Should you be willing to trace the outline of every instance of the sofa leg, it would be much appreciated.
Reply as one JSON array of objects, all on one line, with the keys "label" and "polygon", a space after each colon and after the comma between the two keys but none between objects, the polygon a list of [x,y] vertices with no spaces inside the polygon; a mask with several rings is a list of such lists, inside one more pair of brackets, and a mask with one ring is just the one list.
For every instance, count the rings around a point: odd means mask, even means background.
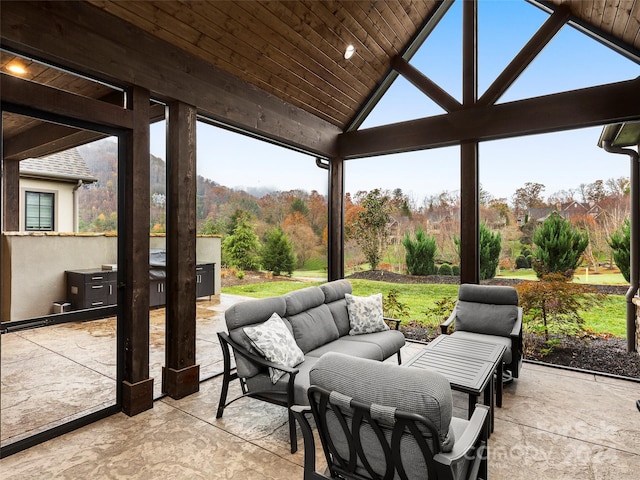
[{"label": "sofa leg", "polygon": [[297,442],[296,421],[293,412],[288,408],[289,426],[290,433],[291,453],[293,454],[297,452]]},{"label": "sofa leg", "polygon": [[401,365],[402,363],[401,355],[401,351],[398,351],[397,353],[397,357],[398,365]]}]

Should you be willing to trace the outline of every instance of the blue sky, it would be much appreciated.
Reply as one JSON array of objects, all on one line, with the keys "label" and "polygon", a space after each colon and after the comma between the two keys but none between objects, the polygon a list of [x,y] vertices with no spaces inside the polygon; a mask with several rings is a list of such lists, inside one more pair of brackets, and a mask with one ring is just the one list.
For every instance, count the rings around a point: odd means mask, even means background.
[{"label": "blue sky", "polygon": [[[581,184],[629,175],[628,157],[605,153],[596,143],[603,128],[595,128],[480,143],[480,182],[492,196],[510,199],[516,189],[528,182],[537,182],[545,185],[544,197],[564,189],[576,188]],[[243,188],[254,186],[285,190],[297,188],[327,193],[327,172],[316,167],[314,158],[204,124],[198,124],[198,173],[228,187]],[[616,53],[571,27],[565,26],[505,94],[499,103],[634,78],[640,75],[640,66]],[[346,191],[353,193],[374,188],[401,189],[420,204],[424,198],[444,192],[459,191],[459,147],[451,147],[383,157],[348,161],[345,168]],[[521,0],[486,0],[479,3],[479,95],[484,91],[549,16],[541,10]],[[452,7],[410,62],[456,98],[461,100],[461,2],[457,1]],[[442,110],[403,78],[399,78],[360,128],[364,128],[441,114]],[[152,127],[152,154],[165,158],[163,125],[157,124]]]}]

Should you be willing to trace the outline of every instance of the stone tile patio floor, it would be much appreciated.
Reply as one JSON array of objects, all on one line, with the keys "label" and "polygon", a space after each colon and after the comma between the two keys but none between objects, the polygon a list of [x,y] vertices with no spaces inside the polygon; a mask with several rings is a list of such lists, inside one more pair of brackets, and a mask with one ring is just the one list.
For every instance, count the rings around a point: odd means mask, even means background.
[{"label": "stone tile patio floor", "polygon": [[[286,410],[251,399],[240,400],[227,408],[222,419],[215,418],[221,380],[216,377],[201,383],[199,392],[178,401],[166,397],[156,400],[153,409],[131,418],[121,413],[1,460],[0,477],[4,479],[64,478],[71,479],[133,478],[138,479],[301,479],[303,459],[301,439],[299,453],[289,454]],[[640,471],[640,415],[634,403],[640,396],[639,383],[525,363],[520,379],[505,388],[503,408],[496,410],[495,430],[489,442],[489,466],[491,479],[637,479]],[[80,364],[81,352],[69,347],[83,342],[68,342],[68,331],[60,327],[45,337],[36,330],[24,332],[20,340],[2,335],[2,396],[21,391],[12,381],[17,362],[10,362],[9,355],[25,342],[40,345],[50,355],[62,355],[61,346],[65,344],[64,357]],[[223,324],[221,313],[238,298],[222,295],[220,303],[198,304],[198,359],[205,378],[221,370],[219,347],[215,333]],[[94,350],[84,348],[86,369],[97,375],[99,383],[110,377],[108,361],[97,359]],[[20,372],[30,371],[29,362],[42,366],[51,364],[52,359],[22,349]],[[35,416],[47,401],[37,402],[37,391],[50,392],[47,388],[29,388],[28,401],[35,409],[21,419]],[[163,344],[160,320],[152,318],[151,345],[156,350]],[[3,431],[11,427],[12,409],[18,405],[2,398]],[[156,351],[151,354],[151,370],[158,388],[163,353]],[[466,398],[454,392],[455,415],[466,416]],[[422,344],[408,343],[402,357],[408,359],[422,348]],[[72,403],[82,406],[83,395],[74,389]],[[99,339],[109,338],[109,328],[103,325]],[[39,375],[39,381],[55,384],[44,372]],[[78,375],[70,369],[67,374]]]}]

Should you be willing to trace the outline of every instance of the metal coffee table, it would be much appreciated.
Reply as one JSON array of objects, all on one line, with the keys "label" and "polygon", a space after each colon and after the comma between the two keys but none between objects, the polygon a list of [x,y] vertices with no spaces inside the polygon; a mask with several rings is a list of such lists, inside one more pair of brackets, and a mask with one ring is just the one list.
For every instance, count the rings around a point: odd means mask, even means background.
[{"label": "metal coffee table", "polygon": [[[493,377],[495,372],[498,379],[502,379],[502,359],[506,346],[497,344],[458,338],[447,335],[440,335],[415,356],[407,362],[405,366],[430,369],[438,372],[446,377],[449,381],[452,389],[468,394],[468,415],[470,419],[480,394],[484,394],[484,404],[490,406],[491,422],[491,432],[494,426],[494,400]],[[496,396],[498,406],[502,405],[502,382],[498,381]]]}]

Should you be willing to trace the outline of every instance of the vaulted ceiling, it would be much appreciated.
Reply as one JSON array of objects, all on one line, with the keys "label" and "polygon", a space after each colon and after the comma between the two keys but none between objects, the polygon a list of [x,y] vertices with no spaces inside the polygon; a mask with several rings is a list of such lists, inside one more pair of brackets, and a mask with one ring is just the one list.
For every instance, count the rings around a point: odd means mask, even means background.
[{"label": "vaulted ceiling", "polygon": [[[309,112],[343,129],[347,127],[390,72],[395,57],[410,55],[413,47],[420,42],[423,29],[429,30],[452,3],[433,0],[363,1],[241,1],[181,2],[156,1],[144,2],[89,0],[92,4],[176,46],[249,83]],[[569,9],[569,20],[640,57],[640,0],[552,0],[536,4],[549,10],[563,4]],[[355,46],[355,55],[346,61],[344,55],[347,44]]]}]

